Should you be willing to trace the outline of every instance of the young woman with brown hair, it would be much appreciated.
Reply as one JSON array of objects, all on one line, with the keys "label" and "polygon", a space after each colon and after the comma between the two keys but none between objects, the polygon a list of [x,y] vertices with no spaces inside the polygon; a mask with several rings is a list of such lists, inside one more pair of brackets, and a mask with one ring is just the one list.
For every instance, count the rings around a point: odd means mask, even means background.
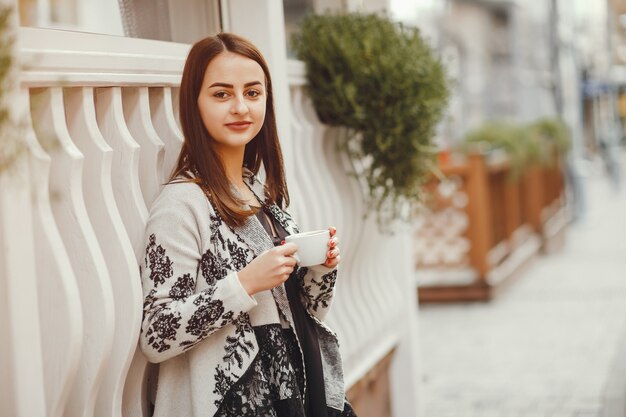
[{"label": "young woman with brown hair", "polygon": [[[284,236],[298,232],[297,225],[285,210],[289,201],[275,119],[271,81],[267,65],[257,48],[248,41],[235,35],[223,33],[198,41],[190,50],[184,69],[180,91],[180,118],[185,140],[174,173],[152,206],[146,232],[146,253],[142,268],[144,307],[140,346],[149,361],[160,364],[154,416],[186,416],[259,416],[320,417],[355,416],[345,398],[341,362],[336,336],[322,321],[332,301],[340,254],[335,229],[331,227],[325,264],[306,268],[298,266],[293,256],[298,248],[292,243],[284,244]],[[265,174],[265,185],[256,177],[262,167]]]}]

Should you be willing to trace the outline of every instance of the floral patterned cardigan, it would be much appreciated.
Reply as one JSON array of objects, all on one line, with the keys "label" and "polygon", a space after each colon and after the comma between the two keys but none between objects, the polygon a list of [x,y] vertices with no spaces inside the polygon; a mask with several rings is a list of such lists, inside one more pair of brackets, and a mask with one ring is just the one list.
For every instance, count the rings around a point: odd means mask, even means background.
[{"label": "floral patterned cardigan", "polygon": [[[293,323],[284,285],[249,296],[242,286],[236,273],[264,251],[273,247],[271,240],[256,217],[251,215],[244,226],[232,228],[222,221],[199,186],[193,183],[172,183],[166,185],[152,206],[146,230],[146,251],[141,273],[144,297],[140,347],[149,362],[160,363],[154,417],[184,416],[209,417],[215,414],[228,391],[248,369],[259,349],[252,326],[279,323],[284,327]],[[302,301],[318,327],[327,406],[343,411],[345,397],[341,361],[337,337],[322,321],[331,304],[337,271],[322,266],[299,269]],[[297,233],[298,229],[290,215],[273,204],[270,209],[276,220],[290,233]],[[245,180],[258,197],[264,197],[263,185],[249,174]]]}]

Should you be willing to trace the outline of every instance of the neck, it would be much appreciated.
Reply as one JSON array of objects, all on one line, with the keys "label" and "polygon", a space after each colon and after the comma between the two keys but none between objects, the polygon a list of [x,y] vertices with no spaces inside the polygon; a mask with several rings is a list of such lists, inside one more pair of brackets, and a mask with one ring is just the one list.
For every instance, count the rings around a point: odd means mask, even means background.
[{"label": "neck", "polygon": [[243,177],[243,163],[245,147],[238,149],[219,150],[221,151],[219,152],[225,171],[226,176],[231,184],[238,187],[244,186]]}]

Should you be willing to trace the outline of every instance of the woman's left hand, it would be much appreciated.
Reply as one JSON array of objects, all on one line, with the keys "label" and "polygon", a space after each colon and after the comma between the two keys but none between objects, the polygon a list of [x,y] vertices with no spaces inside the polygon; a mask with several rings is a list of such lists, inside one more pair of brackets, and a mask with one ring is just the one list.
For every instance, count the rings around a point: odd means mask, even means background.
[{"label": "woman's left hand", "polygon": [[329,249],[327,253],[327,257],[325,262],[323,265],[330,268],[335,268],[340,262],[340,250],[338,245],[340,241],[336,235],[336,227],[329,227],[330,237],[328,244]]}]

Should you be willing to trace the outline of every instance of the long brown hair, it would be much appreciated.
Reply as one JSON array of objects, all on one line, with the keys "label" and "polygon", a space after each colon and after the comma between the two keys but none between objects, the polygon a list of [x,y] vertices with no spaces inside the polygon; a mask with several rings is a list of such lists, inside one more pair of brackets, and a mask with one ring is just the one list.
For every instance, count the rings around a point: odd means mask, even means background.
[{"label": "long brown hair", "polygon": [[[244,166],[256,175],[263,164],[266,176],[265,200],[269,204],[275,203],[283,208],[289,205],[289,197],[285,178],[282,154],[276,126],[271,79],[268,67],[260,51],[249,41],[239,36],[228,33],[221,33],[201,40],[193,45],[188,55],[184,68],[180,87],[179,106],[180,121],[184,137],[184,143],[169,181],[193,181],[201,186],[224,221],[231,226],[239,226],[244,224],[246,220],[254,211],[243,208],[244,201],[235,196],[225,173],[224,166],[214,146],[215,141],[208,132],[202,121],[197,103],[207,65],[222,52],[232,52],[254,60],[261,66],[265,76],[267,94],[265,120],[259,132],[246,146],[244,153]],[[195,180],[187,173],[194,172]]]}]

